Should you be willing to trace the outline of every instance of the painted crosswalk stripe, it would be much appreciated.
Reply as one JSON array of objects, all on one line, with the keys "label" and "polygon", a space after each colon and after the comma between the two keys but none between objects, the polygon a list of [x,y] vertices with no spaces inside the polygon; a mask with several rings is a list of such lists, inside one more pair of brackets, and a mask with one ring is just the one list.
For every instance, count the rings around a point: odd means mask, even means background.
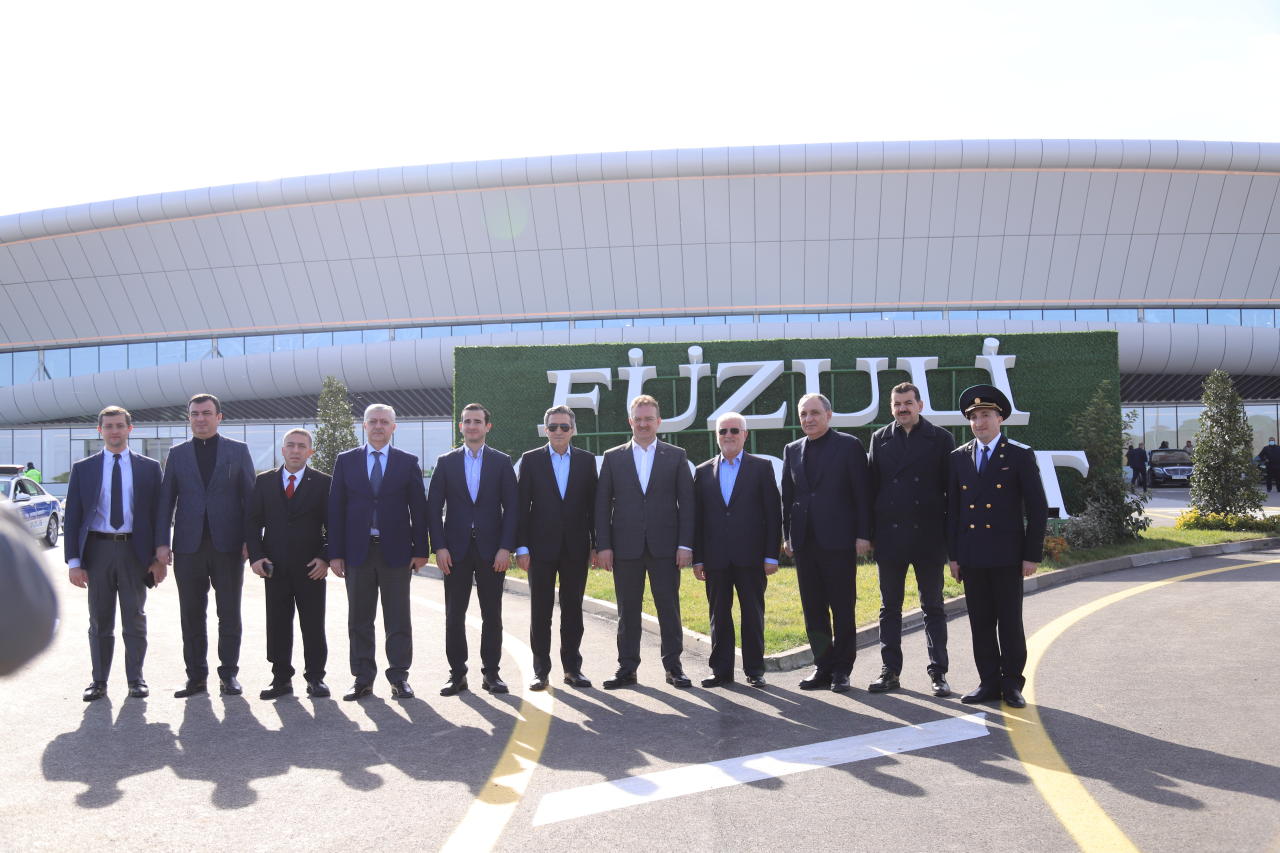
[{"label": "painted crosswalk stripe", "polygon": [[981,737],[988,733],[985,713],[977,713],[911,726],[907,726],[834,740],[654,772],[547,794],[540,801],[533,820],[535,826],[548,824],[656,801],[834,766]]}]

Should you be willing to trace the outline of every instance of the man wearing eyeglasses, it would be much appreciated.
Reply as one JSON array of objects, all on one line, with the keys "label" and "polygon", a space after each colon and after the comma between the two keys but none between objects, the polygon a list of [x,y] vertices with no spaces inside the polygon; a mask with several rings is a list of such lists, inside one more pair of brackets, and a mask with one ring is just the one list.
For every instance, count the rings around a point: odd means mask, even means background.
[{"label": "man wearing eyeglasses", "polygon": [[528,573],[531,601],[530,646],[533,654],[535,679],[529,687],[534,690],[546,690],[551,667],[551,628],[556,585],[559,580],[560,625],[560,654],[565,683],[578,688],[591,688],[591,683],[582,673],[581,639],[584,633],[582,607],[588,570],[594,559],[594,504],[597,481],[595,458],[588,452],[570,445],[576,430],[576,418],[571,407],[561,405],[549,408],[543,416],[548,444],[525,453],[519,463],[516,564]]},{"label": "man wearing eyeglasses", "polygon": [[609,690],[636,684],[640,655],[641,617],[644,586],[647,575],[660,625],[660,651],[668,685],[685,689],[692,685],[682,668],[683,634],[679,604],[680,570],[691,565],[694,528],[693,483],[685,450],[657,439],[661,419],[658,401],[649,395],[639,395],[630,401],[628,420],[633,432],[632,440],[604,453],[596,499],[595,514],[598,566],[613,573],[618,607],[618,671],[602,685]]},{"label": "man wearing eyeglasses", "polygon": [[736,412],[723,414],[716,422],[720,454],[696,467],[694,481],[696,513],[694,551],[694,575],[706,583],[710,617],[712,648],[709,661],[713,676],[702,680],[702,687],[720,687],[734,682],[735,630],[732,609],[735,588],[741,612],[743,669],[749,686],[764,687],[764,612],[767,577],[777,572],[781,535],[781,503],[771,463],[744,451],[748,431],[744,417]]}]

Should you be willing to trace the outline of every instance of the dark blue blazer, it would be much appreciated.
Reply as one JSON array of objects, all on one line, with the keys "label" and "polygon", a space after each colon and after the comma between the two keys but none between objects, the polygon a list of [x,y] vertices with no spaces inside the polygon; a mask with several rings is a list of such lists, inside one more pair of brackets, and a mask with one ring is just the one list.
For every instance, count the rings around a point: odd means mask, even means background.
[{"label": "dark blue blazer", "polygon": [[335,463],[329,495],[327,530],[330,559],[343,559],[349,569],[362,565],[367,559],[374,507],[377,508],[382,558],[391,566],[408,566],[412,557],[425,557],[429,555],[425,489],[421,468],[417,456],[387,445],[383,480],[378,494],[374,496],[369,479],[365,447],[362,445],[339,455]]},{"label": "dark blue blazer", "polygon": [[475,543],[481,563],[491,563],[500,547],[513,552],[516,548],[518,489],[512,461],[508,455],[485,445],[483,451],[480,482],[476,501],[472,502],[466,480],[462,447],[438,456],[431,481],[427,500],[433,550],[447,549],[455,564],[467,555],[472,545],[471,528],[476,528]]},{"label": "dark blue blazer", "polygon": [[[872,493],[866,455],[860,440],[854,436],[830,430],[831,445],[824,465],[811,481],[805,470],[804,460],[807,438],[802,438],[785,446],[782,478],[783,536],[797,549],[811,545],[830,550],[854,550],[858,538],[871,540],[873,533],[872,510]],[[817,543],[806,542],[810,526]]]},{"label": "dark blue blazer", "polygon": [[[103,457],[100,453],[75,462],[71,470],[65,507],[65,520],[64,556],[68,562],[74,558],[82,559],[91,522],[98,508],[103,478]],[[159,463],[151,458],[131,453],[133,489],[133,521],[131,545],[140,569],[146,569],[153,561],[156,539],[154,527],[161,485],[161,469]]]},{"label": "dark blue blazer", "polygon": [[1026,445],[1011,440],[1002,433],[984,472],[979,475],[974,460],[976,438],[951,452],[948,519],[949,535],[949,557],[963,567],[1019,567],[1023,561],[1041,562],[1048,512],[1046,499],[1034,451]]},{"label": "dark blue blazer", "polygon": [[239,554],[244,544],[245,513],[255,477],[251,456],[245,443],[220,435],[212,478],[207,487],[203,482],[196,458],[193,439],[173,446],[166,464],[162,481],[155,531],[155,546],[170,545],[170,529],[172,525],[172,550],[177,553],[194,553],[200,549],[206,512],[213,545],[218,552]]},{"label": "dark blue blazer", "polygon": [[694,477],[696,514],[693,561],[707,570],[716,571],[732,568],[763,568],[764,559],[778,560],[781,540],[781,503],[772,465],[765,459],[743,452],[728,504],[724,502],[720,482],[721,454],[697,466]]}]

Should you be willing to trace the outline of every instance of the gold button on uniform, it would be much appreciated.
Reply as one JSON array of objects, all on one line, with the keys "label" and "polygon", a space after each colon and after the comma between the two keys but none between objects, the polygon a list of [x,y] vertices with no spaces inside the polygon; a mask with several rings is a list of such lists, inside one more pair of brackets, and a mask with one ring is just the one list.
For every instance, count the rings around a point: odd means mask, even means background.
[{"label": "gold button on uniform", "polygon": [[969,525],[970,529],[974,529],[975,528],[975,524],[971,524]]},{"label": "gold button on uniform", "polygon": [[977,505],[971,504],[969,506],[970,509],[975,509]]},{"label": "gold button on uniform", "polygon": [[991,509],[993,504],[987,503],[986,506],[987,509]]}]

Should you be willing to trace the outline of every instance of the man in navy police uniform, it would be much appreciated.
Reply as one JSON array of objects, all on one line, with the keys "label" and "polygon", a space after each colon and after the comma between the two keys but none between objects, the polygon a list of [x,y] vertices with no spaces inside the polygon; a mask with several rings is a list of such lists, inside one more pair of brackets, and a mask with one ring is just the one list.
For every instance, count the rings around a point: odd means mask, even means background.
[{"label": "man in navy police uniform", "polygon": [[1022,578],[1034,575],[1042,558],[1047,514],[1047,504],[1033,449],[1003,435],[1001,426],[1011,412],[1011,404],[1001,390],[989,385],[976,385],[962,391],[958,405],[968,419],[975,438],[952,452],[948,493],[948,549],[952,576],[964,584],[979,686],[962,697],[963,703],[972,704],[1002,698],[1010,707],[1020,708],[1026,705],[1022,692],[1027,651],[1022,619]]}]

